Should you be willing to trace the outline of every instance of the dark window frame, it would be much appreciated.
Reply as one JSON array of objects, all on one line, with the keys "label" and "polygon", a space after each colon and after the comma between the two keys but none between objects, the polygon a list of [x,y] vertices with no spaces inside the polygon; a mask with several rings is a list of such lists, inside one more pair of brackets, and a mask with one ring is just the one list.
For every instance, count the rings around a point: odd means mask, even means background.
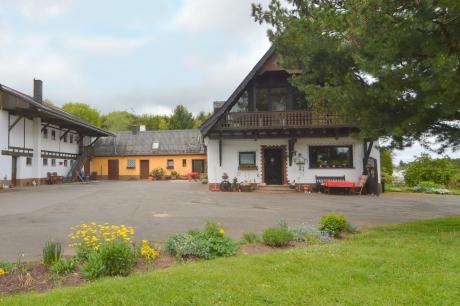
[{"label": "dark window frame", "polygon": [[72,135],[70,135],[69,138],[69,143],[72,144],[73,144],[73,140],[74,136]]},{"label": "dark window frame", "polygon": [[[312,169],[354,169],[354,150],[353,145],[316,145],[314,146],[309,146],[309,168]],[[326,166],[322,167],[317,165],[316,162],[314,155],[315,155],[314,149],[323,149],[325,148],[329,149],[334,148],[348,148],[350,153],[350,155],[348,158],[348,162],[347,166]]]},{"label": "dark window frame", "polygon": [[51,165],[52,167],[56,167],[56,159],[52,158],[54,159],[51,159]]},{"label": "dark window frame", "polygon": [[48,128],[45,128],[43,131],[43,139],[48,139]]},{"label": "dark window frame", "polygon": [[[168,159],[167,162],[166,168],[169,169],[174,169],[174,160],[172,159]],[[171,161],[172,165],[172,166],[169,165]]]},{"label": "dark window frame", "polygon": [[51,130],[51,140],[56,140],[56,131],[55,130]]},{"label": "dark window frame", "polygon": [[[242,152],[238,152],[238,155],[239,167],[255,167],[257,163],[256,158],[256,152],[254,151],[240,151]],[[253,163],[242,163],[241,158],[242,154],[251,154],[253,157]]]},{"label": "dark window frame", "polygon": [[32,166],[32,158],[30,157],[26,157],[26,166]]},{"label": "dark window frame", "polygon": [[48,159],[47,158],[43,158],[43,162],[42,160],[43,166],[48,166]]},{"label": "dark window frame", "polygon": [[187,159],[182,159],[182,167],[187,167]]}]

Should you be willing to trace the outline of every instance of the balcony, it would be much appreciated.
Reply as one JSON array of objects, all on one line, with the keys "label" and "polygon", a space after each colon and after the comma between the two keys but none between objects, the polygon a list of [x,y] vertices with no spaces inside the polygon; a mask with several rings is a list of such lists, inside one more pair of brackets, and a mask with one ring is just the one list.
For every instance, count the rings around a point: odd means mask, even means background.
[{"label": "balcony", "polygon": [[221,119],[218,126],[220,130],[260,129],[279,129],[294,128],[317,127],[332,127],[344,125],[335,112],[326,112],[322,113],[310,111],[265,111],[263,112],[237,112],[229,113]]}]

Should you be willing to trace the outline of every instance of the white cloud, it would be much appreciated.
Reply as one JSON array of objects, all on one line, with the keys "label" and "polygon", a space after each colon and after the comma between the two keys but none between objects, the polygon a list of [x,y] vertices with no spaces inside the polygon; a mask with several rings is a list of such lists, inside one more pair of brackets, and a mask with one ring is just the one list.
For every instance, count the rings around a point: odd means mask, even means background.
[{"label": "white cloud", "polygon": [[[251,4],[254,0],[185,0],[183,5],[177,14],[173,22],[174,26],[191,31],[197,31],[195,32],[205,31],[222,32],[227,34],[242,35],[254,34],[254,32],[265,31],[265,28],[256,23],[251,16]],[[268,0],[256,1],[267,5]]]},{"label": "white cloud", "polygon": [[67,44],[71,47],[83,49],[87,51],[99,53],[111,52],[128,51],[141,48],[153,40],[149,37],[126,38],[118,37],[82,37],[70,37],[65,40]]},{"label": "white cloud", "polygon": [[55,17],[61,15],[71,4],[72,0],[12,0],[2,0],[1,3],[13,3],[17,5],[24,16],[31,17]]}]

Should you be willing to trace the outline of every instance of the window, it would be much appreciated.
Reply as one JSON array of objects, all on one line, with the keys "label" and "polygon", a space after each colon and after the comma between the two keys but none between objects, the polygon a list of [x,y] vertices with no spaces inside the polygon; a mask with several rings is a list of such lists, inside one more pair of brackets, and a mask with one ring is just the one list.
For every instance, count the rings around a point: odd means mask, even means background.
[{"label": "window", "polygon": [[56,159],[51,159],[51,166],[54,167],[56,166]]},{"label": "window", "polygon": [[26,160],[26,166],[31,166],[32,164],[32,158],[31,157],[27,157]]},{"label": "window", "polygon": [[269,111],[269,89],[267,88],[258,88],[256,91],[256,107],[257,111]]},{"label": "window", "polygon": [[57,131],[53,130],[51,132],[51,140],[55,140],[56,138],[56,132]]},{"label": "window", "polygon": [[248,93],[249,92],[245,91],[244,92],[238,100],[237,102],[232,108],[230,112],[245,112],[249,111],[249,98]]},{"label": "window", "polygon": [[254,152],[239,152],[239,168],[255,168],[256,166],[256,153]]},{"label": "window", "polygon": [[192,172],[203,173],[205,173],[205,160],[201,159],[196,159],[198,160],[193,159],[192,162]]},{"label": "window", "polygon": [[352,146],[310,146],[309,149],[310,168],[353,168],[353,151]]},{"label": "window", "polygon": [[64,134],[63,137],[63,142],[67,142],[67,134]]},{"label": "window", "polygon": [[287,106],[287,88],[283,87],[285,88],[271,88],[270,90],[271,110],[274,111],[285,111]]},{"label": "window", "polygon": [[153,142],[152,145],[152,149],[155,150],[159,149],[159,142]]},{"label": "window", "polygon": [[43,161],[43,166],[48,166],[48,159],[44,158]]},{"label": "window", "polygon": [[136,161],[134,160],[127,160],[127,168],[132,169],[136,167]]},{"label": "window", "polygon": [[44,139],[48,139],[48,130],[46,127],[43,131],[43,137]]},{"label": "window", "polygon": [[174,167],[174,161],[172,160],[167,160],[167,169],[173,169]]},{"label": "window", "polygon": [[69,141],[72,145],[74,137],[73,135],[72,135],[71,136],[70,134]]},{"label": "window", "polygon": [[63,164],[64,162],[64,167],[67,167],[68,166],[68,162],[69,161],[65,160],[64,160]]},{"label": "window", "polygon": [[74,163],[74,160],[70,160],[70,166],[72,167]]},{"label": "window", "polygon": [[187,161],[188,160],[184,159],[182,161],[182,167],[186,167],[187,165]]}]

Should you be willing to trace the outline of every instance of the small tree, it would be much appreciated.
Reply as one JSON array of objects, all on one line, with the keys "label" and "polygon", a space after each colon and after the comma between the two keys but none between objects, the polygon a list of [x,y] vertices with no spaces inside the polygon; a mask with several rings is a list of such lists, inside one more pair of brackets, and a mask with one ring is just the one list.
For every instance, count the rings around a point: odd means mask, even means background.
[{"label": "small tree", "polygon": [[194,124],[195,121],[192,113],[188,111],[186,107],[182,105],[178,105],[174,110],[173,114],[172,115],[169,119],[169,129],[188,129],[193,128]]},{"label": "small tree", "polygon": [[424,181],[432,181],[432,182],[444,185],[455,185],[458,180],[458,170],[449,158],[447,157],[439,159],[433,159],[427,154],[422,154],[412,162],[408,163],[405,169],[404,176],[405,181],[408,186],[414,186]]}]

